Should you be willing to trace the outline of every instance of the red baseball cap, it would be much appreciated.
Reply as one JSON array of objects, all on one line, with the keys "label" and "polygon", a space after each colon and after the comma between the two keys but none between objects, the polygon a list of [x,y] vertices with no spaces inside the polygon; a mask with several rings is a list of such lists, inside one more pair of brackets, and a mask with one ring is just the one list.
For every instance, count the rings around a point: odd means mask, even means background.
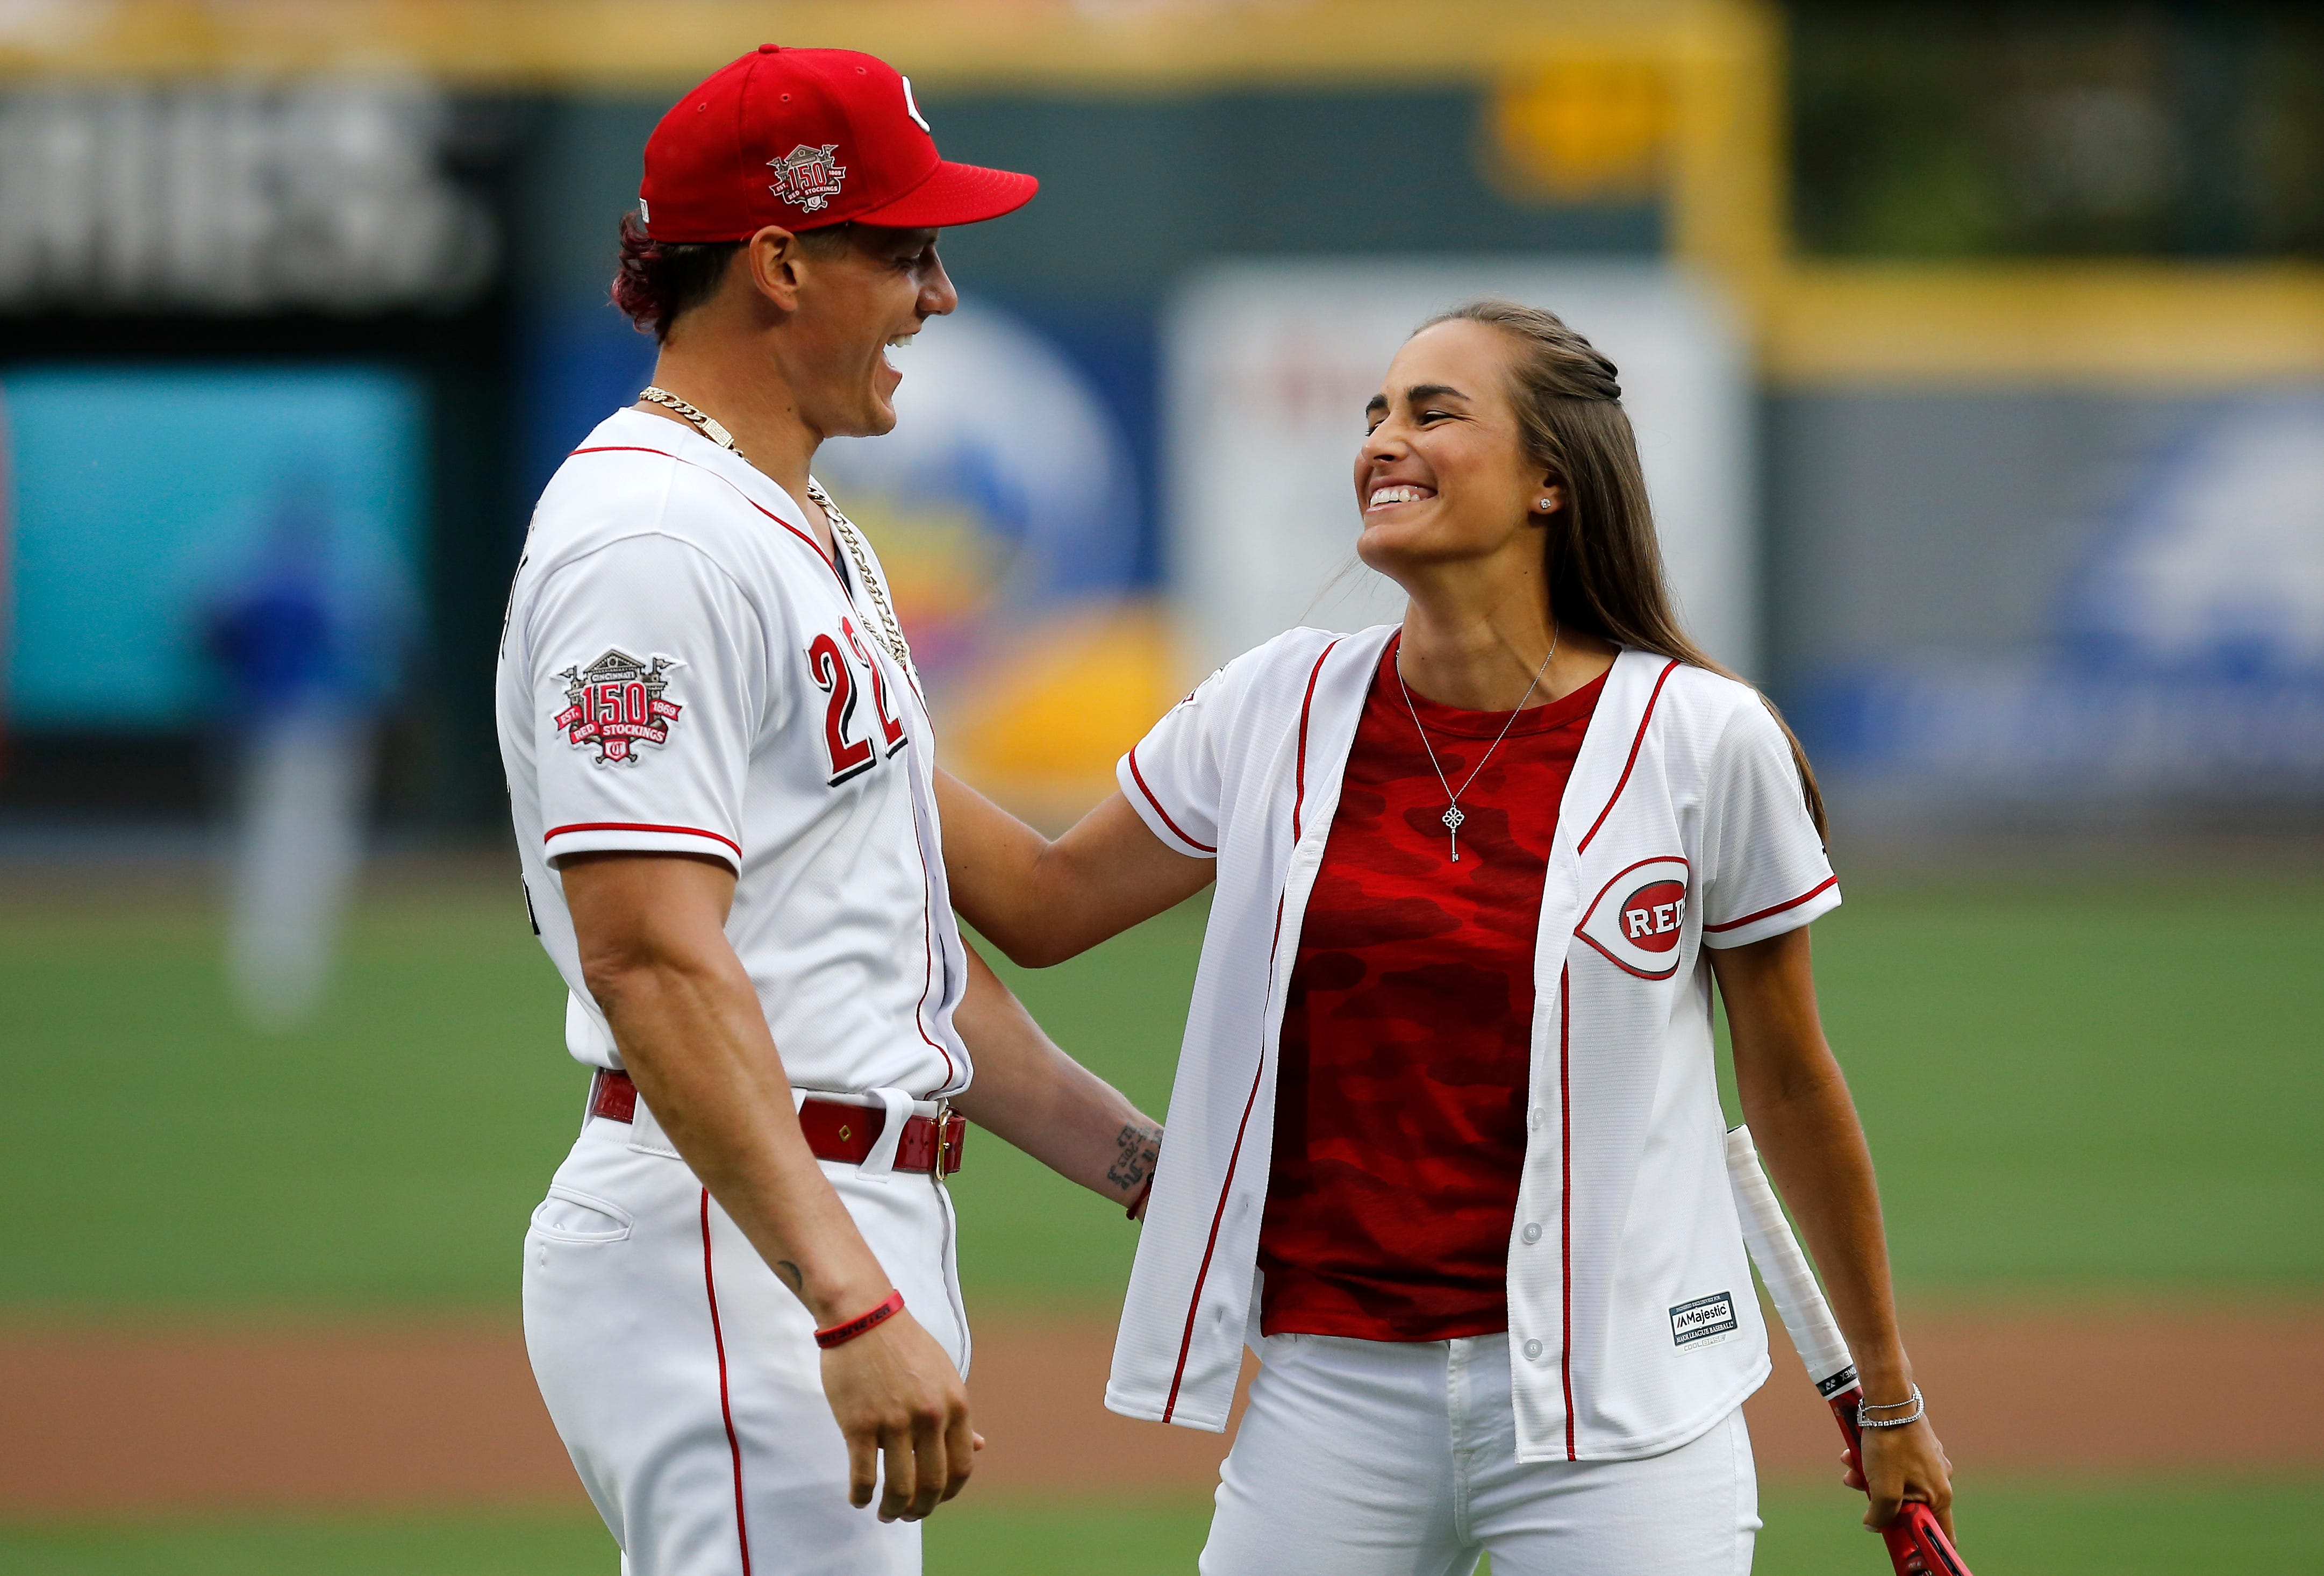
[{"label": "red baseball cap", "polygon": [[906,78],[874,56],[847,50],[784,49],[770,43],[721,69],[682,98],[662,119],[646,143],[640,211],[650,236],[671,244],[740,241],[770,224],[798,231],[855,221],[899,228],[941,227],[994,218],[1024,205],[1038,189],[1033,176],[942,161]]}]

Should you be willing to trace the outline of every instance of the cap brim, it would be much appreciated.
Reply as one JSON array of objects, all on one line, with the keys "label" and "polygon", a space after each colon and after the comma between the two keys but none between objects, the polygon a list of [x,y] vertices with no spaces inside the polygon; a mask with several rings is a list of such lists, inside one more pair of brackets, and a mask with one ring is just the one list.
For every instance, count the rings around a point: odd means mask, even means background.
[{"label": "cap brim", "polygon": [[939,228],[983,221],[1006,215],[1028,202],[1038,189],[1038,180],[1029,175],[944,161],[917,188],[880,207],[853,216],[855,222],[897,228]]}]

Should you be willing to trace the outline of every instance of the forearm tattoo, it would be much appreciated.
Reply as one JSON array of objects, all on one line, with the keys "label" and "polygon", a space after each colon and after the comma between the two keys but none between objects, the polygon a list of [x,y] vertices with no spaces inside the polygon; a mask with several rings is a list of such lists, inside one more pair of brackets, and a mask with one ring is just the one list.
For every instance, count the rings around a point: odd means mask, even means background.
[{"label": "forearm tattoo", "polygon": [[1117,1139],[1120,1153],[1106,1175],[1108,1181],[1126,1194],[1135,1191],[1151,1174],[1157,1160],[1163,1129],[1138,1124],[1129,1124],[1122,1127]]},{"label": "forearm tattoo", "polygon": [[778,1275],[795,1294],[804,1295],[804,1277],[798,1265],[790,1260],[779,1260],[774,1261],[773,1267]]}]

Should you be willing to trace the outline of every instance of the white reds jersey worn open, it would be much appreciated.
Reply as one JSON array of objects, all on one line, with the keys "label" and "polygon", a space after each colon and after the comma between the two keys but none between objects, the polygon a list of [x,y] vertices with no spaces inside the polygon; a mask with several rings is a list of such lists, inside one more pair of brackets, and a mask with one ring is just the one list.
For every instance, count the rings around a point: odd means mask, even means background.
[{"label": "white reds jersey worn open", "polygon": [[836,567],[784,491],[740,456],[673,421],[631,410],[607,419],[571,456],[543,493],[512,592],[497,681],[498,726],[528,894],[543,944],[568,985],[567,1047],[584,1064],[620,1067],[613,1039],[584,982],[557,864],[566,855],[592,851],[679,852],[721,859],[738,874],[726,934],[756,988],[788,1076],[800,1088],[836,1091],[899,1089],[920,1100],[964,1089],[972,1066],[951,1021],[967,972],[946,889],[934,799],[932,729],[909,666],[886,649],[880,613],[844,557]]},{"label": "white reds jersey worn open", "polygon": [[[1518,1452],[1525,1461],[1629,1459],[1675,1449],[1726,1416],[1768,1373],[1766,1336],[1725,1170],[1705,946],[1739,946],[1808,923],[1840,900],[1785,739],[1757,693],[1745,685],[1643,651],[1624,650],[1614,662],[1565,790],[1544,887],[1535,958],[1527,1147],[1508,1258],[1508,1339]],[[1120,1330],[1106,1403],[1118,1413],[1216,1430],[1225,1425],[1245,1340],[1256,1334],[1258,1242],[1271,1160],[1277,1039],[1304,913],[1338,806],[1342,771],[1391,626],[1345,636],[1297,629],[1229,663],[1166,716],[1119,765],[1121,789],[1157,836],[1181,853],[1217,859],[1217,883],[1153,1191]]]}]

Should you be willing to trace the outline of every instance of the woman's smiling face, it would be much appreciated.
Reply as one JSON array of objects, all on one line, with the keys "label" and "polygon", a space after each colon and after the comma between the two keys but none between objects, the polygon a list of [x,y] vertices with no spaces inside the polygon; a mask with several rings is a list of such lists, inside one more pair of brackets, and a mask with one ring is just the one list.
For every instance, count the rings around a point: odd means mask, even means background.
[{"label": "woman's smiling face", "polygon": [[1489,325],[1454,318],[1421,330],[1401,346],[1367,410],[1370,432],[1356,458],[1353,480],[1363,524],[1357,552],[1368,566],[1402,583],[1408,573],[1430,566],[1521,551],[1538,558],[1541,540],[1536,530],[1564,500],[1525,447],[1520,422],[1510,395],[1512,366],[1518,347],[1508,335]]}]

